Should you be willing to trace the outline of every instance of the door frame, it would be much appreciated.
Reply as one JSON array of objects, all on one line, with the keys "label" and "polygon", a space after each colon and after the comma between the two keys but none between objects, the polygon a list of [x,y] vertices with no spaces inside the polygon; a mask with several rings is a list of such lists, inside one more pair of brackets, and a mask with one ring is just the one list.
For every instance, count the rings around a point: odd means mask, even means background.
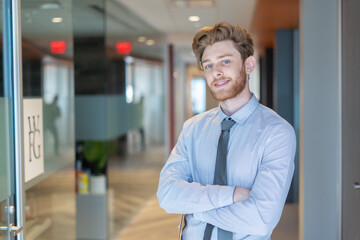
[{"label": "door frame", "polygon": [[[22,102],[23,98],[22,89],[22,62],[21,27],[21,8],[20,6],[21,0],[3,0],[3,34],[4,36],[3,41],[4,49],[4,71],[5,79],[10,79],[11,89],[10,93],[11,103],[11,107],[14,115],[13,118],[13,131],[14,171],[14,185],[15,215],[14,226],[24,226],[24,189],[23,185],[24,181],[23,164],[23,135],[22,114],[23,110]],[[24,235],[22,230],[16,237],[17,240],[22,240]]]}]

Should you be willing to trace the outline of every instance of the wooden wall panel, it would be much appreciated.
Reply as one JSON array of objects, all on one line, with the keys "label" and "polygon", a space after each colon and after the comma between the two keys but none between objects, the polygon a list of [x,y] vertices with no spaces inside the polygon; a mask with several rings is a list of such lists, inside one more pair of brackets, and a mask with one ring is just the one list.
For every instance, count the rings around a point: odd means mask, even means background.
[{"label": "wooden wall panel", "polygon": [[299,27],[299,0],[258,0],[254,13],[250,31],[254,39],[256,51],[262,56],[266,48],[273,48],[275,44],[275,29],[293,29]]}]

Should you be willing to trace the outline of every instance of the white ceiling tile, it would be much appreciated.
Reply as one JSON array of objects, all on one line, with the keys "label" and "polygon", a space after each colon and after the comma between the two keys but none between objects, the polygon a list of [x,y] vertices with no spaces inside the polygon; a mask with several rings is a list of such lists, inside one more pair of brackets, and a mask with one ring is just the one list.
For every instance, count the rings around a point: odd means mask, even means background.
[{"label": "white ceiling tile", "polygon": [[[219,22],[224,21],[242,26],[249,30],[257,0],[215,0],[215,7],[198,7],[194,8],[184,7],[176,7],[169,5],[168,0],[114,0],[123,4],[134,13],[147,22],[156,29],[168,35],[177,36],[184,33],[184,38],[188,38],[194,34],[199,28],[206,26],[211,26]],[[201,20],[197,23],[189,22],[188,17],[194,15],[199,16]],[[189,43],[190,39],[187,40]]]}]

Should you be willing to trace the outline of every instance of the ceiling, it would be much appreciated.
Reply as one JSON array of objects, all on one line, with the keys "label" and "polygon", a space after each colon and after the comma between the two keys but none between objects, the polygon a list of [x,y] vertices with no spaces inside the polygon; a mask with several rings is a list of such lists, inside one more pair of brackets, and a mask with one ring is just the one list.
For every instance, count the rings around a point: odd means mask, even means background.
[{"label": "ceiling", "polygon": [[[177,46],[181,45],[191,47],[192,38],[197,29],[206,26],[211,26],[219,22],[224,21],[244,27],[251,33],[254,39],[257,53],[261,56],[265,48],[274,46],[276,29],[292,29],[298,27],[299,23],[299,0],[145,0],[112,0],[119,2],[150,25],[159,31],[165,33],[168,37],[169,42]],[[188,20],[188,17],[193,15],[199,16],[201,21],[193,23]],[[194,6],[192,5],[205,5],[209,4],[212,6]]]},{"label": "ceiling", "polygon": [[[108,0],[100,1],[96,0],[74,1],[73,7],[68,0],[25,0],[22,5],[22,25],[23,37],[30,40],[36,45],[48,47],[48,42],[60,39],[71,42],[71,39],[62,39],[72,36],[72,11],[76,11],[73,17],[75,22],[79,21],[83,18],[93,20],[86,22],[79,27],[74,29],[77,36],[81,35],[90,36],[96,34],[99,29],[102,34],[105,29],[95,22],[102,23],[106,12],[106,37],[108,46],[113,46],[118,40],[134,42],[134,48],[139,55],[150,56],[155,50],[161,58],[162,39],[163,33],[167,36],[167,41],[172,44],[181,52],[189,56],[189,59],[194,59],[191,53],[191,44],[194,33],[200,28],[206,26],[211,26],[219,22],[224,21],[244,27],[250,31],[255,41],[256,51],[260,56],[265,48],[274,46],[276,29],[291,28],[299,27],[299,0]],[[155,40],[154,46],[147,46],[135,40],[140,36]],[[60,24],[50,23],[52,16],[61,16],[65,20]],[[199,22],[189,22],[188,17],[195,15],[200,17]],[[44,3],[52,3],[57,7],[43,8]]]},{"label": "ceiling", "polygon": [[[168,42],[178,45],[184,44],[188,45],[192,43],[192,38],[197,29],[206,26],[211,26],[219,22],[224,21],[244,27],[248,29],[250,28],[257,0],[145,0],[113,0],[119,2],[127,7],[131,11],[147,22],[156,29],[168,35]],[[200,20],[197,22],[190,22],[187,18],[191,16],[199,16]]]},{"label": "ceiling", "polygon": [[[21,21],[23,44],[23,55],[27,58],[40,58],[50,52],[50,43],[54,41],[62,41],[66,42],[66,52],[55,56],[59,58],[71,58],[73,55],[73,37],[78,38],[88,38],[105,37],[105,44],[110,53],[108,56],[121,58],[123,55],[116,54],[116,49],[115,47],[118,42],[132,42],[132,55],[143,58],[159,60],[163,58],[163,53],[164,35],[160,32],[153,29],[149,24],[145,22],[126,8],[113,0],[75,0],[71,1],[67,0],[23,0],[21,6]],[[140,36],[144,37],[148,40],[154,41],[153,45],[142,43],[137,40]],[[54,17],[61,18],[61,22],[57,23],[51,22]],[[3,25],[0,24],[0,31]]]}]

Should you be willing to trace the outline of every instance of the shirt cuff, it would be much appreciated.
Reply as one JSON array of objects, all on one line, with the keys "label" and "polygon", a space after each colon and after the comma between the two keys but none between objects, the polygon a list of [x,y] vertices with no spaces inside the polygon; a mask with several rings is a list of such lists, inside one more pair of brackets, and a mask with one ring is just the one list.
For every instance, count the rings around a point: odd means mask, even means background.
[{"label": "shirt cuff", "polygon": [[233,197],[235,189],[235,187],[233,186],[221,186],[220,189],[218,199],[218,206],[221,207],[227,206],[233,204]]},{"label": "shirt cuff", "polygon": [[[220,187],[219,196],[219,204],[220,208],[230,205],[234,203],[233,199],[235,188],[236,187],[228,186],[222,186]],[[195,212],[197,213],[193,213],[194,219],[195,219],[202,222],[206,222],[204,218],[204,212]]]},{"label": "shirt cuff", "polygon": [[[219,208],[220,208],[233,204],[233,196],[235,189],[235,187],[233,186],[220,186],[219,194],[218,199],[218,204]],[[195,219],[199,221],[203,221],[204,222],[203,212],[195,212],[197,213],[193,213],[194,220]]]}]

